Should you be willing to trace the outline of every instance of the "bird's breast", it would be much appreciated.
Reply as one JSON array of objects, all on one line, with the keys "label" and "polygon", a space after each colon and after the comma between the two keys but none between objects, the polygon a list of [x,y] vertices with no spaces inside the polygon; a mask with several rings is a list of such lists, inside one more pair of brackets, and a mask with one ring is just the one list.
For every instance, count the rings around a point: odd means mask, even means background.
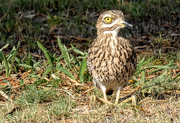
[{"label": "bird's breast", "polygon": [[93,46],[89,49],[88,56],[88,69],[90,72],[93,78],[93,82],[97,84],[95,85],[102,84],[106,86],[106,87],[110,87],[110,88],[122,86],[127,84],[131,76],[133,75],[135,67],[131,64],[134,64],[134,61],[132,55],[133,55],[133,51],[129,44],[125,45],[121,45],[117,40],[106,39],[106,42],[102,43],[98,42],[99,44],[91,45]]}]

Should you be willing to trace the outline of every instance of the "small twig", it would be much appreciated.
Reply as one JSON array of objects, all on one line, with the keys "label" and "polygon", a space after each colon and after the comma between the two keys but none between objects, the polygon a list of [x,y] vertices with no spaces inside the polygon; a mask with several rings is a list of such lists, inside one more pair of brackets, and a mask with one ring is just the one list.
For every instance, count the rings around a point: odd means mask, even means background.
[{"label": "small twig", "polygon": [[74,83],[79,84],[76,80],[74,80],[71,78],[67,76],[66,76],[70,81]]},{"label": "small twig", "polygon": [[135,92],[136,91],[141,87],[142,83],[138,86],[138,87],[131,92],[131,94]]},{"label": "small twig", "polygon": [[72,98],[75,98],[72,94],[65,89],[55,89],[58,90],[63,91],[70,95]]},{"label": "small twig", "polygon": [[13,101],[4,93],[4,92],[0,90],[0,93],[3,97],[11,102]]},{"label": "small twig", "polygon": [[81,84],[78,82],[67,76],[67,78],[72,82],[76,84],[74,85],[78,85],[83,86],[85,85]]},{"label": "small twig", "polygon": [[131,95],[141,87],[142,83],[140,85],[129,94],[124,96],[125,97],[121,97],[121,99],[123,99],[130,96]]},{"label": "small twig", "polygon": [[11,106],[12,104],[14,108],[12,110],[5,114],[5,116],[9,114],[11,114],[17,110],[19,109],[19,107],[15,107],[13,103],[12,99],[9,98],[4,92],[0,90],[0,93],[3,97],[11,102]]},{"label": "small twig", "polygon": [[93,87],[84,92],[85,93],[86,93],[94,89]]}]

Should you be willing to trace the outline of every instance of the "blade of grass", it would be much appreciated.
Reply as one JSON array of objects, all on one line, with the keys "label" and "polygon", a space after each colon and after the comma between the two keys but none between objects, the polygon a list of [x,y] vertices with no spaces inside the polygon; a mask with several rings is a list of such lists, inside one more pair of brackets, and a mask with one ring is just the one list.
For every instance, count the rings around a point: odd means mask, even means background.
[{"label": "blade of grass", "polygon": [[48,66],[50,67],[47,67],[44,73],[43,78],[52,70],[53,70],[52,66]]},{"label": "blade of grass", "polygon": [[14,54],[16,50],[16,48],[14,46],[10,53],[6,56],[8,61],[10,61]]},{"label": "blade of grass", "polygon": [[81,51],[76,48],[71,44],[71,48],[72,47],[74,52],[76,52],[76,53],[81,55],[84,56],[85,54],[85,53]]},{"label": "blade of grass", "polygon": [[154,68],[161,69],[170,69],[172,67],[166,66],[162,66],[156,65],[158,66],[152,66],[144,68],[147,69]]},{"label": "blade of grass", "polygon": [[[77,63],[76,59],[77,61],[77,56],[76,58],[71,54],[69,54],[71,59],[71,61],[74,65],[75,64]],[[72,65],[72,67],[73,67],[73,66]]]},{"label": "blade of grass", "polygon": [[3,59],[4,61],[3,55],[1,50],[0,53],[0,63],[2,63]]},{"label": "blade of grass", "polygon": [[141,59],[137,65],[135,75],[139,74],[143,71],[146,69],[142,66],[148,65],[147,64],[154,59],[152,58],[154,57],[147,59],[149,60],[145,60],[145,56],[142,60]]},{"label": "blade of grass", "polygon": [[9,77],[9,73],[8,75],[9,71],[9,68],[7,59],[3,52],[1,51],[0,53],[2,54],[4,61],[5,65],[6,77]]},{"label": "blade of grass", "polygon": [[14,54],[12,56],[11,62],[9,70],[9,74],[8,72],[9,76],[10,76],[14,63],[16,57],[19,50],[20,44],[20,40],[17,45],[17,49],[16,47]]},{"label": "blade of grass", "polygon": [[180,73],[178,73],[173,79],[173,81],[179,77],[180,75]]},{"label": "blade of grass", "polygon": [[[137,86],[140,84],[142,84],[141,88],[142,86],[142,89],[145,87],[145,71],[143,71],[141,77],[140,83],[136,83],[139,84]],[[142,90],[142,93],[145,98],[145,96],[144,91]]]},{"label": "blade of grass", "polygon": [[30,68],[31,70],[32,66],[25,64],[20,64],[18,65],[26,68]]},{"label": "blade of grass", "polygon": [[0,51],[1,53],[1,51],[9,46],[9,44],[7,44],[1,48]]},{"label": "blade of grass", "polygon": [[70,58],[66,48],[61,42],[59,38],[57,38],[59,49],[60,47],[60,51],[61,51],[66,63],[71,70],[72,68],[70,62]]},{"label": "blade of grass", "polygon": [[145,81],[145,71],[143,71],[142,74],[140,83],[144,83]]},{"label": "blade of grass", "polygon": [[39,47],[43,52],[47,59],[49,64],[53,67],[53,60],[48,50],[38,41],[37,42],[37,43]]},{"label": "blade of grass", "polygon": [[84,58],[81,63],[79,74],[79,78],[80,82],[83,82],[84,80],[84,73],[86,69],[86,66],[87,62],[85,58]]},{"label": "blade of grass", "polygon": [[70,71],[60,66],[57,66],[56,69],[64,73],[68,76],[74,80],[76,80],[74,76],[70,73]]}]

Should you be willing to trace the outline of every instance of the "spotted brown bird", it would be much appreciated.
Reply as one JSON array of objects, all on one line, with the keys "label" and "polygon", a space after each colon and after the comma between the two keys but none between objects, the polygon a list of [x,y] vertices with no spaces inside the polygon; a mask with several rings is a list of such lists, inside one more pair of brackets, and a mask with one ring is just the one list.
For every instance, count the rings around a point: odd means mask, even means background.
[{"label": "spotted brown bird", "polygon": [[132,25],[126,22],[125,21],[123,13],[119,10],[110,10],[101,14],[98,19],[97,22],[96,26],[97,30],[97,37],[91,45],[88,51],[87,66],[88,69],[93,78],[93,82],[94,86],[95,86],[102,90],[104,97],[105,101],[108,101],[107,97],[107,93],[114,92],[112,91],[117,91],[117,95],[116,97],[115,104],[118,104],[120,93],[123,87],[126,86],[134,73],[136,68],[136,56],[132,45],[129,40],[122,37],[118,37],[118,34],[119,30],[127,26],[132,27]]}]

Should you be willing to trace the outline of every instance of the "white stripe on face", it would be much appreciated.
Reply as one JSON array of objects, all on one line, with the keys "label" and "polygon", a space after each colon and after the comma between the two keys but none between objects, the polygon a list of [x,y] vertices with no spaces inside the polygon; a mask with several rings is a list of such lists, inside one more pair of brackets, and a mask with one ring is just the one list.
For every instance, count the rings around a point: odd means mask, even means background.
[{"label": "white stripe on face", "polygon": [[106,14],[102,19],[103,20],[105,19],[103,18],[110,17],[112,16],[110,14]]},{"label": "white stripe on face", "polygon": [[116,30],[110,31],[105,31],[102,33],[106,34],[111,33],[113,36],[114,37],[118,35],[119,29],[122,27],[120,26],[115,29]]}]

